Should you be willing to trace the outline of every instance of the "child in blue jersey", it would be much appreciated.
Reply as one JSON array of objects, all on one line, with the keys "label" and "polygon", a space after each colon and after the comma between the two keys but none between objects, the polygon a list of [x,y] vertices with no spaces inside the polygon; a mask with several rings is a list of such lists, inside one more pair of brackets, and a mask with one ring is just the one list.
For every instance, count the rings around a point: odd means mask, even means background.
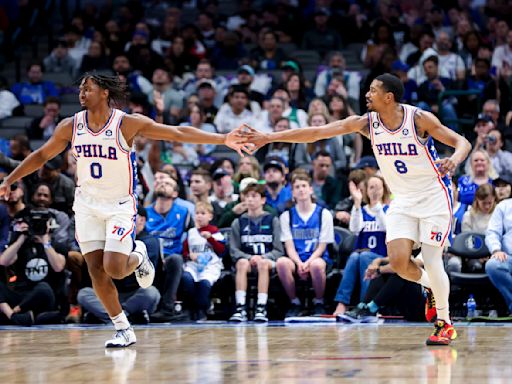
[{"label": "child in blue jersey", "polygon": [[334,242],[333,218],[331,213],[326,209],[313,202],[313,190],[311,178],[304,170],[298,169],[293,172],[291,179],[293,197],[295,204],[290,210],[286,211],[280,216],[281,228],[281,240],[285,245],[285,249],[288,257],[283,257],[277,260],[276,267],[279,278],[291,302],[291,306],[285,317],[299,316],[303,310],[300,299],[296,296],[295,275],[303,280],[307,280],[311,277],[313,287],[315,292],[314,305],[314,314],[324,314],[324,295],[326,280],[326,268],[332,263],[327,252],[327,244]]},{"label": "child in blue jersey", "polygon": [[280,227],[279,220],[271,214],[263,210],[266,201],[265,194],[265,187],[252,178],[244,178],[240,184],[240,192],[247,206],[247,213],[242,214],[239,218],[235,219],[231,225],[232,233],[230,237],[230,253],[236,268],[236,287],[235,296],[237,307],[235,313],[231,316],[230,321],[242,322],[247,321],[246,293],[247,287],[247,275],[252,271],[258,271],[258,293],[255,311],[254,320],[258,322],[267,322],[267,304],[270,273],[275,266],[277,259],[283,256],[283,248],[280,239]]},{"label": "child in blue jersey", "polygon": [[195,313],[196,320],[207,320],[206,312],[210,305],[209,295],[213,284],[219,279],[223,265],[220,257],[225,250],[224,237],[217,227],[210,224],[213,218],[213,206],[208,202],[201,201],[196,203],[194,221],[196,226],[187,232],[187,238],[183,245],[183,256],[186,261],[184,267],[181,283],[186,302],[190,305]]},{"label": "child in blue jersey", "polygon": [[[351,182],[349,188],[354,204],[352,208],[349,229],[358,236],[356,242],[353,253],[349,257],[335,299],[339,303],[334,314],[342,314],[346,311],[346,307],[349,303],[357,280],[360,280],[360,301],[364,299],[369,283],[365,278],[365,271],[374,259],[387,256],[386,243],[386,234],[385,213],[388,209],[389,191],[383,178],[375,175],[367,180],[364,192],[357,188],[355,184]],[[367,204],[362,207],[363,195]]]}]

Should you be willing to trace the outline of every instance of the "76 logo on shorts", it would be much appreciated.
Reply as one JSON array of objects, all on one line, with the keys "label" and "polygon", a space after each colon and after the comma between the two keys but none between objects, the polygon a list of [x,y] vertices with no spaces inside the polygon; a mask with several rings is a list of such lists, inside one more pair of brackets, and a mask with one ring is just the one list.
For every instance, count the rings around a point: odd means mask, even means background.
[{"label": "76 logo on shorts", "polygon": [[123,227],[119,227],[121,226],[114,225],[113,229],[112,234],[118,234],[116,235],[121,236],[125,233],[126,229]]},{"label": "76 logo on shorts", "polygon": [[436,240],[434,241],[440,242],[442,239],[442,232],[435,231],[431,231],[430,237],[431,235],[431,240]]}]

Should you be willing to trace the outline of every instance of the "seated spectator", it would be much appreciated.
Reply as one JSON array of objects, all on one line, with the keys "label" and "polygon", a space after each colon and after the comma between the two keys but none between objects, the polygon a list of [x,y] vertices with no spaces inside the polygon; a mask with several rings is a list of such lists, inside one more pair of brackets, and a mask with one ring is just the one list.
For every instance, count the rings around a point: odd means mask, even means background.
[{"label": "seated spectator", "polygon": [[228,133],[244,123],[250,125],[256,123],[254,112],[248,109],[249,105],[249,95],[247,91],[243,86],[236,85],[233,86],[231,91],[228,95],[228,103],[223,105],[219,110],[215,118],[214,123],[219,133]]},{"label": "seated spectator", "polygon": [[252,156],[245,156],[239,160],[236,172],[233,176],[233,180],[236,185],[239,186],[242,179],[249,177],[259,180],[261,177],[260,166],[258,161],[256,157]]},{"label": "seated spectator", "polygon": [[238,201],[238,195],[234,193],[234,188],[232,176],[227,171],[222,168],[217,168],[213,173],[212,177],[213,183],[213,194],[210,195],[208,200],[212,204],[214,216],[210,221],[219,219],[222,215],[227,204]]},{"label": "seated spectator", "polygon": [[[303,158],[305,157],[309,160],[304,164],[295,164],[298,166],[305,168],[309,168],[313,157],[319,151],[324,151],[330,154],[333,163],[333,167],[336,172],[333,172],[333,174],[343,170],[347,167],[347,157],[341,142],[340,142],[336,136],[331,138],[317,141],[313,143],[309,143],[305,146],[297,146],[297,158]],[[321,114],[315,114],[308,117],[309,126],[318,127],[320,129],[325,125],[329,123],[329,117]],[[305,149],[308,152],[304,155],[299,152]]]},{"label": "seated spectator", "polygon": [[91,43],[91,39],[83,35],[83,30],[73,25],[68,27],[67,27],[64,33],[64,39],[67,43],[69,55],[73,58],[76,64],[76,69],[80,68],[83,56],[87,53],[89,46]]},{"label": "seated spectator", "polygon": [[487,153],[483,150],[477,150],[472,152],[469,159],[470,165],[470,173],[460,177],[457,183],[458,186],[459,200],[462,203],[470,205],[473,203],[476,190],[479,186],[487,183],[492,184],[492,180],[497,176],[490,159]]},{"label": "seated spectator", "polygon": [[69,54],[68,49],[68,45],[65,39],[59,39],[55,44],[55,46],[50,54],[43,61],[46,72],[51,73],[64,73],[69,75],[73,77],[76,75],[76,71],[78,67],[74,58]]},{"label": "seated spectator", "polygon": [[[180,126],[191,126],[199,129],[203,131],[213,133],[217,133],[216,127],[212,124],[206,122],[206,114],[204,110],[199,104],[195,103],[187,107],[189,113],[186,121],[181,123]],[[191,149],[201,157],[207,156],[216,149],[216,145],[212,144],[190,144],[186,143],[183,147]]]},{"label": "seated spectator", "polygon": [[337,31],[329,26],[328,24],[330,13],[326,8],[317,8],[313,15],[314,26],[304,34],[302,42],[302,49],[309,50],[316,50],[323,57],[327,52],[340,49],[342,42],[341,38]]},{"label": "seated spectator", "polygon": [[312,97],[310,90],[306,88],[305,82],[303,77],[298,73],[293,73],[285,80],[284,86],[288,92],[290,96],[290,104],[292,108],[307,109],[309,102]]},{"label": "seated spectator", "polygon": [[364,64],[366,68],[373,68],[378,64],[381,59],[383,52],[387,50],[394,50],[396,47],[393,31],[390,25],[385,20],[377,20],[374,25],[373,28],[372,38],[368,41],[361,52],[361,60]]},{"label": "seated spectator", "polygon": [[111,67],[107,56],[105,50],[105,46],[101,43],[97,41],[92,41],[89,46],[87,54],[82,58],[80,69],[80,73],[83,73],[98,70],[107,70]]},{"label": "seated spectator", "polygon": [[214,125],[214,121],[216,116],[218,112],[218,108],[216,107],[215,102],[217,95],[215,87],[213,81],[209,80],[202,80],[197,86],[197,92],[198,102],[201,107],[204,111],[205,115],[205,123]]},{"label": "seated spectator", "polygon": [[127,87],[131,94],[138,93],[143,93],[147,95],[151,93],[152,89],[152,85],[150,81],[143,76],[138,72],[133,70],[131,66],[130,62],[128,58],[125,54],[119,54],[114,57],[112,65],[112,69],[114,73],[124,76],[127,80]]},{"label": "seated spectator", "polygon": [[[384,311],[390,307],[397,306],[397,308],[407,321],[411,321],[416,322],[425,321],[425,298],[423,294],[421,285],[404,279],[394,272],[390,265],[387,257],[378,257],[372,261],[364,273],[364,278],[368,283],[368,288],[364,298],[353,310],[345,312],[341,317],[350,321],[356,321],[373,322],[377,320],[376,316],[378,312]],[[421,268],[423,265],[422,257],[418,256],[412,260]]]},{"label": "seated spectator", "polygon": [[238,84],[242,86],[245,86],[249,94],[251,109],[255,114],[261,114],[261,106],[264,100],[264,93],[266,93],[271,85],[271,77],[266,78],[260,75],[256,80],[256,71],[249,65],[246,64],[238,67],[236,79],[233,80],[233,84]]},{"label": "seated spectator", "polygon": [[503,176],[497,177],[499,178],[493,180],[493,183],[495,187],[497,203],[509,198],[512,196],[512,177],[505,175]]},{"label": "seated spectator", "polygon": [[47,97],[52,96],[57,97],[59,94],[58,90],[53,82],[45,81],[43,79],[43,67],[42,63],[36,62],[32,62],[27,67],[27,75],[28,81],[17,83],[12,86],[12,91],[20,102],[24,105],[33,104],[43,104]]},{"label": "seated spectator", "polygon": [[47,97],[44,103],[44,107],[43,116],[34,119],[27,130],[27,135],[30,140],[48,140],[52,135],[57,125],[63,118],[60,114],[60,109],[61,105],[60,100],[56,97]]},{"label": "seated spectator", "polygon": [[4,119],[4,118],[12,116],[14,112],[21,104],[13,93],[9,90],[8,83],[6,78],[0,75],[0,119]]},{"label": "seated spectator", "polygon": [[[365,277],[365,272],[369,265],[377,258],[387,256],[386,241],[386,229],[385,214],[388,208],[387,203],[390,193],[382,177],[378,176],[373,176],[368,179],[364,190],[359,190],[353,182],[349,186],[352,199],[354,203],[351,212],[349,230],[358,236],[353,252],[349,257],[335,299],[339,303],[334,314],[343,314],[350,303],[352,293],[358,280],[360,284],[360,301],[364,300],[369,283]],[[362,206],[363,197],[367,204]]]},{"label": "seated spectator", "polygon": [[288,118],[290,122],[290,126],[293,128],[298,127],[306,127],[308,124],[308,116],[306,112],[302,109],[290,106],[290,95],[287,90],[282,88],[278,88],[273,93],[272,97],[276,97],[282,99],[284,103],[284,109],[283,116]]},{"label": "seated spectator", "polygon": [[496,205],[496,193],[493,184],[483,184],[476,189],[474,201],[470,209],[465,212],[462,221],[462,232],[474,232],[482,234],[485,234],[486,228]]},{"label": "seated spectator", "polygon": [[220,168],[224,170],[224,171],[232,177],[235,173],[235,163],[232,158],[226,157],[221,157],[216,159],[210,167],[210,173],[213,174],[216,170]]},{"label": "seated spectator", "polygon": [[65,277],[64,272],[67,251],[63,250],[56,244],[52,243],[49,231],[48,222],[49,217],[40,212],[34,210],[25,215],[27,211],[22,211],[16,216],[10,243],[0,256],[0,266],[12,267],[16,278],[7,283],[0,282],[0,313],[13,324],[27,326],[31,326],[39,314],[56,309],[56,296],[63,293]]},{"label": "seated spectator", "polygon": [[198,168],[192,172],[190,179],[190,200],[194,202],[203,201],[205,202],[208,201],[209,196],[212,185],[212,179],[210,173],[204,169]]},{"label": "seated spectator", "polygon": [[278,45],[279,40],[276,32],[269,30],[259,33],[259,46],[252,50],[250,54],[253,67],[265,70],[275,70],[280,68],[283,62],[287,61],[287,57],[283,50]]},{"label": "seated spectator", "polygon": [[489,60],[481,58],[476,58],[474,65],[474,74],[470,74],[467,78],[466,83],[466,89],[479,90],[480,92],[479,99],[475,99],[470,106],[476,109],[477,102],[485,101],[496,98],[497,87],[496,86],[496,80],[491,75],[491,66]]},{"label": "seated spectator", "polygon": [[197,66],[198,62],[198,58],[185,51],[185,42],[182,36],[178,35],[172,39],[172,43],[170,47],[167,51],[166,55],[164,55],[164,62],[171,70],[174,75],[181,78],[187,73],[192,73]]},{"label": "seated spectator", "polygon": [[326,95],[327,88],[331,80],[335,76],[342,76],[343,82],[346,86],[348,98],[355,100],[359,99],[360,86],[359,85],[360,78],[358,74],[350,71],[346,71],[346,61],[341,51],[333,51],[328,56],[328,67],[320,72],[317,76],[314,89],[315,95],[320,98]]},{"label": "seated spectator", "polygon": [[[490,116],[481,113],[477,117],[475,125],[474,130],[477,136],[475,141],[472,144],[473,151],[480,150],[485,150],[485,146],[488,139],[487,140],[488,133],[495,129],[495,125]],[[470,161],[466,161],[464,172],[469,173],[471,165]]]},{"label": "seated spectator", "polygon": [[[157,110],[157,118],[159,113],[163,118],[161,122],[169,122],[173,123],[178,120],[183,108],[183,93],[173,88],[171,74],[164,68],[156,68],[153,72],[152,78],[153,92],[148,93],[148,100]],[[158,102],[164,103],[159,105]]]},{"label": "seated spectator", "polygon": [[451,80],[460,84],[466,79],[466,68],[463,59],[457,54],[452,51],[452,41],[449,34],[444,31],[437,33],[435,45],[438,54],[439,66],[447,70],[448,76]]},{"label": "seated spectator", "polygon": [[457,130],[457,125],[453,121],[457,119],[457,115],[454,107],[452,101],[448,98],[443,99],[439,105],[439,94],[454,87],[452,80],[444,77],[440,77],[438,69],[439,65],[439,60],[437,56],[430,56],[423,62],[423,66],[427,79],[418,86],[418,107],[424,110],[432,112],[440,116],[441,121],[447,121],[446,125],[455,130]]},{"label": "seated spectator", "polygon": [[[141,288],[138,284],[133,274],[121,280],[113,280],[119,294],[120,303],[125,314],[134,324],[148,324],[150,315],[154,313],[160,300],[160,293],[154,285],[147,288]],[[145,228],[147,220],[147,215],[146,211],[143,207],[139,206],[137,213],[136,224],[136,239],[143,241],[146,246],[148,252],[148,256],[152,263],[157,266],[159,262],[160,252],[160,248],[158,240],[147,232]],[[100,301],[91,287],[83,287],[78,293],[77,300],[82,307],[84,312],[88,312],[104,323],[110,323],[111,319]]]},{"label": "seated spectator", "polygon": [[512,29],[508,31],[506,39],[506,44],[500,45],[496,47],[493,53],[492,58],[492,67],[496,68],[497,72],[508,66],[508,68],[512,67]]},{"label": "seated spectator", "polygon": [[265,193],[264,186],[253,182],[247,185],[242,192],[243,198],[247,205],[247,212],[234,220],[231,226],[232,231],[230,237],[230,252],[236,271],[236,286],[235,297],[237,306],[235,313],[231,316],[230,321],[243,322],[248,320],[246,300],[247,283],[247,275],[252,272],[257,272],[258,280],[258,292],[256,306],[254,313],[254,320],[260,322],[267,322],[267,304],[270,273],[274,270],[276,261],[279,257],[283,256],[283,248],[280,239],[280,228],[279,219],[263,210],[265,203]]},{"label": "seated spectator", "polygon": [[331,265],[326,244],[334,242],[333,218],[329,211],[313,202],[313,190],[310,177],[302,170],[296,170],[292,175],[291,182],[295,204],[290,210],[286,211],[280,216],[281,232],[281,240],[284,244],[287,256],[278,259],[276,265],[279,278],[291,302],[291,306],[285,317],[299,316],[303,311],[300,299],[296,296],[295,275],[304,280],[311,279],[315,294],[313,301],[314,308],[313,313],[319,315],[325,313],[324,302],[324,297],[327,267]]},{"label": "seated spectator", "polygon": [[277,158],[269,158],[263,167],[266,190],[266,202],[280,214],[285,210],[288,203],[292,198],[292,194],[290,186],[287,184],[285,167],[281,160]]},{"label": "seated spectator", "polygon": [[[218,227],[223,228],[230,227],[234,220],[239,217],[246,212],[247,212],[248,206],[243,193],[242,193],[247,186],[252,183],[263,184],[263,182],[251,177],[246,177],[241,180],[239,187],[239,198],[237,201],[227,204],[222,214],[218,220]],[[277,211],[269,205],[265,203],[262,210],[276,216]]]},{"label": "seated spectator", "polygon": [[418,87],[416,82],[412,79],[408,78],[407,74],[410,66],[399,60],[397,60],[392,63],[392,73],[400,79],[404,87],[404,94],[402,98],[402,102],[409,104],[416,104],[418,100],[418,96],[417,91]]},{"label": "seated spectator", "polygon": [[333,209],[342,197],[342,183],[330,175],[332,170],[333,161],[330,153],[324,150],[319,150],[313,157],[312,185],[318,203],[323,204],[326,208]]},{"label": "seated spectator", "polygon": [[267,132],[269,133],[274,131],[274,128],[280,119],[283,118],[284,109],[285,105],[282,99],[277,97],[272,97],[268,103],[268,107],[267,110],[262,111],[260,117],[257,121],[257,129],[263,132]]},{"label": "seated spectator", "polygon": [[[344,228],[348,228],[350,223],[351,213],[354,202],[351,195],[346,197],[337,203],[334,210],[335,212],[334,224],[337,226],[340,226]],[[358,190],[362,190],[366,189],[365,183],[367,179],[367,175],[364,170],[360,169],[355,169],[350,172],[348,178],[348,184],[353,183]]]},{"label": "seated spectator", "polygon": [[211,52],[211,56],[214,67],[220,70],[234,70],[239,67],[241,59],[246,57],[247,53],[236,32],[229,31],[225,33],[222,41],[217,41]]},{"label": "seated spectator", "polygon": [[53,202],[51,207],[60,210],[69,214],[71,213],[74,200],[75,184],[73,180],[63,174],[61,170],[63,163],[62,157],[60,155],[48,161],[47,161],[41,169],[39,169],[38,174],[40,181],[46,182],[51,187],[53,195]]},{"label": "seated spectator", "polygon": [[155,322],[163,322],[174,321],[183,319],[186,315],[185,313],[177,310],[174,305],[177,298],[177,291],[181,279],[183,266],[183,259],[181,255],[183,250],[183,246],[182,242],[190,222],[190,216],[188,210],[184,207],[174,203],[178,194],[177,185],[173,179],[169,178],[162,178],[156,184],[154,193],[157,198],[153,204],[146,208],[148,217],[146,225],[146,229],[150,234],[159,238],[162,243],[164,262],[164,287],[163,289],[160,310],[151,316],[151,320]]},{"label": "seated spectator", "polygon": [[219,231],[217,227],[210,224],[210,222],[213,218],[213,207],[207,202],[200,201],[196,203],[194,221],[196,226],[188,230],[186,239],[183,246],[183,256],[185,260],[184,269],[181,281],[182,288],[185,298],[185,302],[190,308],[193,314],[192,318],[199,321],[207,319],[206,311],[210,308],[210,294],[211,288],[215,282],[219,279],[223,265],[221,257],[225,249],[224,240],[224,236]]},{"label": "seated spectator", "polygon": [[[193,94],[199,93],[199,85],[206,80],[210,83],[215,92],[215,98],[214,103],[215,107],[219,107],[223,103],[224,93],[227,86],[227,82],[225,78],[214,75],[214,68],[208,59],[202,59],[198,63],[193,77],[183,84],[183,88],[186,98]],[[205,104],[203,107],[207,107]]]},{"label": "seated spectator", "polygon": [[506,150],[502,149],[504,144],[502,139],[502,135],[500,131],[496,129],[492,129],[486,137],[484,147],[488,154],[491,160],[493,167],[499,176],[512,177],[512,153]]},{"label": "seated spectator", "polygon": [[494,286],[498,289],[504,298],[509,312],[509,316],[512,316],[512,295],[510,289],[512,286],[512,250],[510,241],[510,237],[512,233],[512,199],[506,199],[497,205],[490,219],[486,233],[485,242],[492,256],[485,265],[485,270]]}]

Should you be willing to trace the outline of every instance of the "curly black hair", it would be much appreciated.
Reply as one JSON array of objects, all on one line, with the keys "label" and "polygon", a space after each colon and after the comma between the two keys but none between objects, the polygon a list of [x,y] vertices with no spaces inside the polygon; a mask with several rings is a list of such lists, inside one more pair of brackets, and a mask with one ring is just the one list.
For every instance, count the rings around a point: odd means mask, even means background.
[{"label": "curly black hair", "polygon": [[127,93],[126,84],[116,75],[109,75],[101,74],[94,72],[86,72],[79,80],[80,85],[84,81],[88,79],[92,80],[95,83],[101,88],[109,91],[108,103],[114,102],[116,104],[120,105],[125,103],[127,98]]}]

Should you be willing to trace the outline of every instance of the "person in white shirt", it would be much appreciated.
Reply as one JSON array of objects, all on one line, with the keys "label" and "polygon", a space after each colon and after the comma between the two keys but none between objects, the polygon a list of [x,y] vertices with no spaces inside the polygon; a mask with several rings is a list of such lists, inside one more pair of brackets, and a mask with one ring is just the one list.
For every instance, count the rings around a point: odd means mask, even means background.
[{"label": "person in white shirt", "polygon": [[224,104],[219,110],[215,118],[214,123],[219,133],[228,133],[244,123],[250,124],[254,123],[255,124],[253,112],[246,108],[248,107],[249,99],[247,89],[238,85],[235,85],[230,93],[228,97],[228,104]]},{"label": "person in white shirt", "polygon": [[512,68],[512,30],[509,30],[507,34],[507,43],[496,47],[492,56],[492,67],[496,67],[497,71],[501,71],[503,67],[507,65]]},{"label": "person in white shirt", "polygon": [[20,105],[20,103],[16,97],[8,88],[8,84],[6,79],[2,76],[0,76],[0,119],[12,116],[12,111]]},{"label": "person in white shirt", "polygon": [[459,80],[461,81],[465,79],[466,75],[466,68],[463,59],[457,54],[451,52],[452,44],[450,36],[447,32],[442,31],[437,35],[436,42],[436,48],[438,53],[439,63],[439,67],[445,69],[449,76],[449,78],[455,81]]}]

